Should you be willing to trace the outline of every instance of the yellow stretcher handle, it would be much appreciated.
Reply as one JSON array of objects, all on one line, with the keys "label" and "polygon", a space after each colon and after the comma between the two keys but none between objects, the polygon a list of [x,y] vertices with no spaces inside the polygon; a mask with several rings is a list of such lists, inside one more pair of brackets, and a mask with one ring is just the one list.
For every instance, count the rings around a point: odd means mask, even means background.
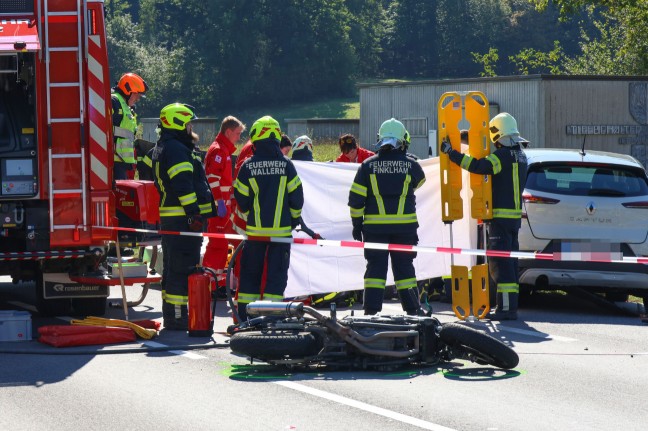
[{"label": "yellow stretcher handle", "polygon": [[468,267],[464,266],[458,266],[452,265],[451,268],[452,309],[458,319],[465,320],[470,316],[470,301],[469,278]]},{"label": "yellow stretcher handle", "polygon": [[[464,101],[466,120],[470,123],[469,134],[469,153],[471,157],[480,159],[488,156],[491,151],[490,140],[490,136],[488,128],[489,118],[489,105],[488,101],[483,93],[476,91],[470,91],[465,94]],[[491,179],[489,175],[471,174],[470,175],[470,187],[472,192],[471,203],[471,217],[475,219],[481,219],[483,220],[492,218],[492,194]]]},{"label": "yellow stretcher handle", "polygon": [[438,115],[438,152],[440,159],[440,178],[442,207],[442,221],[449,222],[463,218],[463,202],[460,194],[462,187],[462,175],[461,168],[457,165],[451,162],[447,154],[441,153],[440,146],[444,139],[449,139],[454,149],[459,150],[460,137],[459,124],[462,118],[462,112],[461,97],[459,93],[444,93],[439,100],[437,109]]}]

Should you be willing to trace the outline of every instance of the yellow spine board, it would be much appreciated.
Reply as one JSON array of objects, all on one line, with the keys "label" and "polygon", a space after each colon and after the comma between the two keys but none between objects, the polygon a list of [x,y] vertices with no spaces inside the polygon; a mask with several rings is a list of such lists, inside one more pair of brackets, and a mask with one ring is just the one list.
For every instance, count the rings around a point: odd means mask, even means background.
[{"label": "yellow spine board", "polygon": [[[490,137],[488,128],[489,118],[489,105],[488,101],[483,93],[475,91],[470,91],[465,96],[464,103],[466,120],[470,123],[469,136],[469,153],[471,157],[480,159],[488,156],[491,152],[490,141]],[[483,220],[492,218],[492,193],[491,180],[490,176],[470,173],[470,187],[472,192],[471,203],[471,217],[475,219],[481,219]]]},{"label": "yellow spine board", "polygon": [[488,264],[474,265],[471,270],[471,281],[472,305],[473,315],[482,320],[488,313],[490,308],[489,299],[489,283]]},{"label": "yellow spine board", "polygon": [[470,316],[470,299],[469,278],[468,267],[464,266],[459,266],[451,265],[452,287],[452,309],[458,319],[465,320]]},{"label": "yellow spine board", "polygon": [[442,221],[449,222],[463,218],[463,202],[460,194],[462,187],[462,177],[461,168],[450,161],[448,155],[441,153],[440,148],[441,144],[446,137],[450,139],[454,149],[459,150],[460,141],[459,122],[462,120],[461,97],[458,93],[444,93],[439,100],[437,109],[438,115],[438,152],[440,159],[440,177],[442,208]]}]

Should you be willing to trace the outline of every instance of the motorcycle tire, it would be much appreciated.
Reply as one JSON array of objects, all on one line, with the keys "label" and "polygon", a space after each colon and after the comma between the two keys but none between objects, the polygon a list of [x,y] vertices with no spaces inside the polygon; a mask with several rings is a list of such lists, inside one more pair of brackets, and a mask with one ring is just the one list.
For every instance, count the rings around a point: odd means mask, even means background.
[{"label": "motorcycle tire", "polygon": [[314,355],[320,350],[320,344],[314,335],[308,332],[271,332],[267,333],[256,331],[246,331],[235,333],[230,339],[230,348],[235,353],[244,355],[261,360],[276,360],[286,358],[291,358],[296,359]]},{"label": "motorcycle tire", "polygon": [[442,341],[455,348],[459,348],[472,354],[475,362],[494,366],[498,368],[507,369],[511,369],[517,366],[519,362],[519,358],[516,352],[504,343],[488,335],[473,328],[457,323],[447,323],[442,326],[439,335]]}]

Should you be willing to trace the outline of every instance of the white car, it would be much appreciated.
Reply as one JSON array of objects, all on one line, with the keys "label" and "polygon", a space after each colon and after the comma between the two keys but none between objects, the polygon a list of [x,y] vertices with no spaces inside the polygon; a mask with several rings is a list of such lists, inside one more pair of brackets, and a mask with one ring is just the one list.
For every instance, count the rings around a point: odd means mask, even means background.
[{"label": "white car", "polygon": [[631,156],[606,152],[562,149],[527,149],[526,153],[528,161],[528,175],[523,197],[523,217],[519,237],[520,250],[559,253],[574,260],[519,259],[520,281],[522,288],[562,288],[577,286],[595,293],[604,293],[608,299],[615,301],[627,300],[628,294],[648,297],[648,265],[627,263],[611,263],[587,261],[592,258],[619,259],[623,256],[648,256],[648,179],[641,163]]}]

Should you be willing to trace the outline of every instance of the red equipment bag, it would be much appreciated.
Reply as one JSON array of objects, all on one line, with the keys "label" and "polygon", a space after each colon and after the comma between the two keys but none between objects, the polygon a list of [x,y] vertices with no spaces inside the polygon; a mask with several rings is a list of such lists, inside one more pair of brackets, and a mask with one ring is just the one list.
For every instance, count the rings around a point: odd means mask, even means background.
[{"label": "red equipment bag", "polygon": [[96,345],[132,342],[136,340],[136,334],[132,329],[128,328],[85,326],[49,325],[38,328],[40,336],[38,341],[55,347],[66,347],[86,345]]}]

